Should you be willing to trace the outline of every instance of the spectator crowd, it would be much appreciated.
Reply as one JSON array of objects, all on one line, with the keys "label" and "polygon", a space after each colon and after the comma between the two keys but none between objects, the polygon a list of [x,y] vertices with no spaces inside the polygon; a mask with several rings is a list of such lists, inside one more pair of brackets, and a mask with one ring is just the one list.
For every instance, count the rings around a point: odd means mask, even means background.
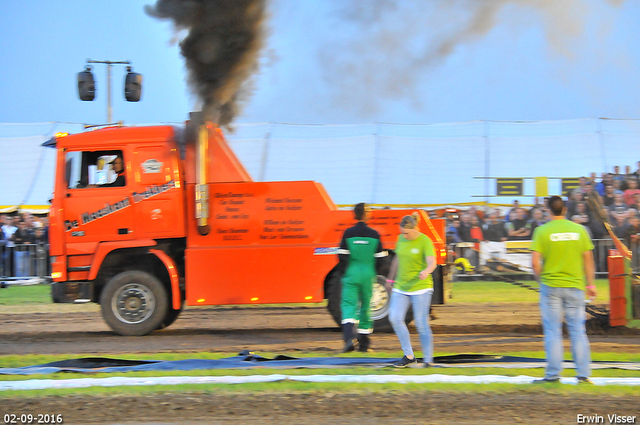
[{"label": "spectator crowd", "polygon": [[1,221],[0,232],[0,276],[11,277],[44,276],[50,272],[48,249],[48,219],[37,217],[29,213],[22,213],[14,216],[7,214],[0,216]]},{"label": "spectator crowd", "polygon": [[[579,186],[571,190],[568,200],[566,218],[584,226],[593,239],[607,239],[609,236],[602,219],[608,220],[615,235],[635,252],[640,242],[640,160],[637,168],[633,173],[628,165],[624,174],[620,174],[620,168],[615,166],[612,173],[604,173],[598,178],[595,172],[588,177],[580,177]],[[522,208],[517,201],[503,215],[503,210],[493,209],[486,211],[478,211],[474,206],[457,214],[447,214],[447,243],[459,243],[464,242],[478,244],[483,241],[530,240],[536,227],[540,226],[550,220],[550,212],[546,205],[546,199],[535,198],[534,206],[530,208]]]},{"label": "spectator crowd", "polygon": [[[604,173],[598,178],[595,172],[588,177],[580,177],[578,186],[571,191],[567,204],[566,218],[584,226],[593,239],[605,239],[609,237],[601,219],[606,219],[611,225],[615,235],[623,241],[632,251],[637,252],[640,245],[640,160],[637,168],[633,173],[628,165],[624,174],[617,165],[611,173]],[[479,250],[481,241],[501,242],[511,240],[531,240],[535,228],[549,221],[550,215],[545,200],[536,199],[532,208],[523,208],[516,199],[508,210],[497,209],[480,211],[473,206],[457,214],[447,213],[447,243],[452,244],[465,242],[473,244],[475,250]],[[48,218],[35,216],[27,212],[15,215],[7,214],[0,216],[0,276],[11,277],[45,276],[50,273],[48,246]]]}]

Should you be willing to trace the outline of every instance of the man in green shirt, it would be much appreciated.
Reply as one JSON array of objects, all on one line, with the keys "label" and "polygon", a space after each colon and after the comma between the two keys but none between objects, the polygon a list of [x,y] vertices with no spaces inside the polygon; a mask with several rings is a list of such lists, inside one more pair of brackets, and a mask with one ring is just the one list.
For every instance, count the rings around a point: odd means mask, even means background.
[{"label": "man in green shirt", "polygon": [[536,278],[540,283],[540,309],[544,335],[544,342],[548,365],[546,371],[545,378],[533,382],[558,382],[562,368],[563,354],[562,331],[563,312],[565,317],[570,337],[573,359],[576,365],[576,374],[579,382],[589,383],[590,369],[590,349],[585,327],[586,316],[585,307],[585,292],[591,299],[595,299],[593,245],[588,234],[583,226],[565,219],[565,208],[563,200],[556,195],[549,199],[548,205],[552,215],[551,221],[535,229],[531,245],[533,270]]}]

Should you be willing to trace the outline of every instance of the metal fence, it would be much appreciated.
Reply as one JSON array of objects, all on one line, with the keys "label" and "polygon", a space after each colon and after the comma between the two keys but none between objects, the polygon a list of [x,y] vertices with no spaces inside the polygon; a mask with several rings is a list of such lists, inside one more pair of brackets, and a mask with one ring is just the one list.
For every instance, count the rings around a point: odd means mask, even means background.
[{"label": "metal fence", "polygon": [[[454,261],[463,258],[468,261],[458,261],[456,269],[458,274],[481,275],[477,268],[483,264],[482,258],[486,259],[492,257],[487,253],[483,253],[481,245],[479,250],[474,243],[463,242],[449,245],[450,249],[454,254]],[[594,248],[593,252],[597,278],[606,278],[608,273],[608,267],[607,260],[610,250],[615,249],[614,242],[610,239],[593,239]],[[521,250],[520,253],[523,257],[525,261],[520,261],[516,263],[505,258],[495,258],[495,260],[502,263],[505,270],[515,272],[520,271],[524,274],[531,274],[530,259],[525,256],[530,255],[527,250]],[[633,253],[631,265],[634,271],[640,270],[640,241],[632,241],[629,248]],[[526,262],[527,266],[518,265]]]},{"label": "metal fence", "polygon": [[50,263],[49,248],[48,244],[21,244],[12,247],[4,246],[0,246],[0,279],[8,283],[15,281],[48,279],[51,272]]},{"label": "metal fence", "polygon": [[[49,279],[51,272],[49,249],[48,244],[22,244],[14,247],[0,246],[0,279],[9,282],[13,281],[39,279]],[[464,259],[468,262],[462,263],[458,262],[455,269],[457,274],[464,274],[479,275],[477,268],[483,263],[482,259],[491,257],[490,255],[482,252],[482,248],[477,249],[476,244],[463,242],[449,245],[449,249],[454,253],[454,260]],[[608,272],[607,265],[607,260],[610,250],[615,249],[612,239],[593,239],[594,247],[594,258],[597,278],[606,278]],[[523,267],[522,262],[514,263],[504,258],[495,258],[503,263],[508,271],[520,271],[526,274],[531,273],[530,260],[523,262],[528,264]],[[631,241],[630,248],[633,254],[631,263],[632,269],[636,272],[640,271],[640,241]],[[526,252],[520,253],[525,256],[530,254]]]}]

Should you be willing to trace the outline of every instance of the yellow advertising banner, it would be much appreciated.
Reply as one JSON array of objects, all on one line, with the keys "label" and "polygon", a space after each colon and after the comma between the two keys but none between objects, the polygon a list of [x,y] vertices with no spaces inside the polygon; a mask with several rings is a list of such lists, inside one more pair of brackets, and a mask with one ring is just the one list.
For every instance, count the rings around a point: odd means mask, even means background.
[{"label": "yellow advertising banner", "polygon": [[535,180],[535,192],[537,197],[545,197],[549,196],[548,193],[548,181],[547,177],[536,177]]},{"label": "yellow advertising banner", "polygon": [[580,187],[580,182],[579,178],[563,178],[562,181],[562,195],[565,196],[569,196],[569,192],[576,188]]},{"label": "yellow advertising banner", "polygon": [[523,196],[523,179],[521,178],[506,179],[502,178],[495,179],[497,184],[496,191],[496,196]]}]

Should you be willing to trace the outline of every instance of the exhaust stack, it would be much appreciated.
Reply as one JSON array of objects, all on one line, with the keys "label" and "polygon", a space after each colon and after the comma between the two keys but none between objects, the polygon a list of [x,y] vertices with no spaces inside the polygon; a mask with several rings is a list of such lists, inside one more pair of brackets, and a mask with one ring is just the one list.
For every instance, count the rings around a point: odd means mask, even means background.
[{"label": "exhaust stack", "polygon": [[216,183],[245,182],[252,182],[251,177],[228,145],[221,130],[217,125],[216,121],[220,114],[200,112],[191,112],[186,127],[186,137],[185,156],[188,164],[185,180],[194,185],[194,214],[198,231],[202,236],[210,233],[212,224],[213,208],[209,198],[209,185]]},{"label": "exhaust stack", "polygon": [[209,214],[209,200],[207,172],[208,168],[208,163],[207,165],[209,146],[209,127],[211,124],[203,123],[198,126],[198,132],[196,140],[197,145],[196,150],[196,160],[195,211],[196,215],[198,232],[202,235],[208,234],[210,230],[208,222]]},{"label": "exhaust stack", "polygon": [[187,140],[195,144],[195,215],[198,232],[202,235],[206,235],[210,232],[209,219],[209,195],[208,191],[209,175],[209,129],[215,127],[213,123],[205,118],[205,114],[202,111],[190,113],[190,119],[187,124]]}]

